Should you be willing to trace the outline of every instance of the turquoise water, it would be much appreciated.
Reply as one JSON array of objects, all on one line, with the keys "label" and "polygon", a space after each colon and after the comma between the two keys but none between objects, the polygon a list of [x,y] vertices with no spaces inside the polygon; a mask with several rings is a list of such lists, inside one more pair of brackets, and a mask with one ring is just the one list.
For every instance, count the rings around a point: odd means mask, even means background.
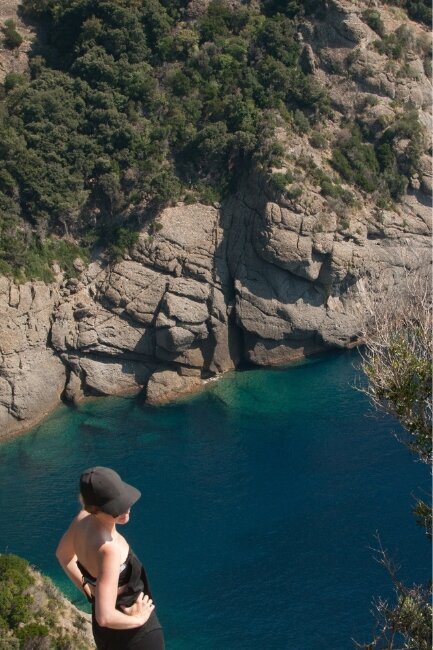
[{"label": "turquoise water", "polygon": [[0,446],[0,550],[21,554],[50,576],[80,605],[80,595],[61,573],[54,556],[56,542],[77,509],[77,483],[80,472],[89,465],[109,465],[142,491],[143,497],[134,508],[124,533],[147,567],[161,622],[164,626],[168,650],[345,650],[353,647],[351,639],[368,640],[373,626],[370,610],[372,596],[391,595],[388,577],[373,558],[371,547],[377,546],[375,531],[401,567],[401,578],[409,582],[425,580],[430,572],[430,548],[410,512],[415,496],[429,490],[428,468],[414,462],[408,451],[390,435],[396,425],[390,418],[369,417],[369,407],[363,395],[354,390],[356,353],[342,353],[313,359],[289,368],[238,372],[211,384],[199,395],[159,409],[145,406],[139,398],[114,398],[88,401],[77,409],[62,407],[29,434]]}]

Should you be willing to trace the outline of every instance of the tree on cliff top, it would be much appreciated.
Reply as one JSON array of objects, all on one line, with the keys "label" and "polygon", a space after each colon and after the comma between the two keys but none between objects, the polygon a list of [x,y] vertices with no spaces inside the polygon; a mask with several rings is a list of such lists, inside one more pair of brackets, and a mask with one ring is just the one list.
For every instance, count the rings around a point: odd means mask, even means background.
[{"label": "tree on cliff top", "polygon": [[372,313],[372,328],[366,339],[366,349],[363,359],[363,369],[368,379],[366,393],[376,407],[397,417],[407,433],[403,441],[419,458],[422,462],[430,463],[432,452],[431,428],[432,424],[432,396],[431,377],[432,341],[431,335],[432,319],[431,286],[427,277],[421,277],[417,274],[408,272],[403,287],[387,294],[385,301],[382,294],[380,305],[374,303]]},{"label": "tree on cliff top", "polygon": [[[375,407],[398,418],[405,432],[399,438],[416,456],[422,462],[431,464],[432,456],[432,335],[432,306],[431,283],[428,275],[422,276],[414,272],[408,272],[403,289],[381,293],[380,300],[371,305],[371,328],[367,338],[362,367],[368,380],[365,392]],[[378,560],[387,570],[393,583],[396,599],[395,605],[381,599],[375,605],[378,632],[371,643],[357,646],[368,650],[388,649],[429,650],[432,646],[432,629],[431,584],[408,587],[398,580],[396,567],[379,543]],[[413,510],[418,523],[424,528],[428,539],[432,539],[432,522],[431,505],[419,498]]]}]

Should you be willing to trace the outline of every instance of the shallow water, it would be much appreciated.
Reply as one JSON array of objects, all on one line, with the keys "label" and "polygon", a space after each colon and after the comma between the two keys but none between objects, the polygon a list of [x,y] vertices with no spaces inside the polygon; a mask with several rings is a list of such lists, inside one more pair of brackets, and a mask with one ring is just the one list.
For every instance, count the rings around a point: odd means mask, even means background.
[{"label": "shallow water", "polygon": [[139,398],[111,398],[88,401],[77,409],[62,407],[30,433],[0,446],[0,551],[21,554],[46,573],[79,605],[84,602],[56,564],[54,553],[57,541],[77,509],[77,480],[81,471],[91,465],[109,465],[142,491],[143,497],[133,509],[130,523],[122,530],[146,565],[169,650],[308,650],[353,648],[351,639],[368,640],[374,624],[370,612],[372,596],[391,595],[389,578],[374,560],[371,548],[377,546],[375,532],[401,566],[401,578],[409,582],[425,580],[430,573],[430,549],[421,529],[417,527],[410,512],[416,495],[429,491],[429,474],[391,434],[397,424],[389,418],[372,418],[364,395],[354,390],[356,353],[341,353],[322,357],[282,369],[243,371],[210,383],[202,394],[159,408],[146,407]]}]

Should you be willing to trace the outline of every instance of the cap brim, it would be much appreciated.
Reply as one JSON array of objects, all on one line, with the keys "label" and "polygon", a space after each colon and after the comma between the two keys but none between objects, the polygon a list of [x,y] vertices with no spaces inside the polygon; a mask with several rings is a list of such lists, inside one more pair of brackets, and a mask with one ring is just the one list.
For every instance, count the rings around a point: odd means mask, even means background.
[{"label": "cap brim", "polygon": [[128,511],[134,503],[138,501],[141,496],[141,492],[134,487],[126,483],[123,483],[123,491],[121,495],[103,505],[100,509],[104,512],[114,517],[116,517]]}]

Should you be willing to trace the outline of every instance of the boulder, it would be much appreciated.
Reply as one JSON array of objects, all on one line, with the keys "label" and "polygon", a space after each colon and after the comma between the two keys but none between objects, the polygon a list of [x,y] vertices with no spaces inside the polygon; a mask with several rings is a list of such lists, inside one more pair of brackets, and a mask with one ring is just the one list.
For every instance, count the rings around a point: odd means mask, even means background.
[{"label": "boulder", "polygon": [[195,391],[204,384],[199,377],[181,375],[172,370],[160,370],[151,376],[147,385],[146,392],[146,402],[153,405],[161,404],[169,400],[172,400]]},{"label": "boulder", "polygon": [[124,393],[131,393],[140,391],[147,381],[151,373],[151,368],[140,362],[125,359],[121,360],[115,359],[116,360],[100,357],[84,357],[79,359],[79,366],[82,372],[87,394],[106,395],[118,395]]}]

